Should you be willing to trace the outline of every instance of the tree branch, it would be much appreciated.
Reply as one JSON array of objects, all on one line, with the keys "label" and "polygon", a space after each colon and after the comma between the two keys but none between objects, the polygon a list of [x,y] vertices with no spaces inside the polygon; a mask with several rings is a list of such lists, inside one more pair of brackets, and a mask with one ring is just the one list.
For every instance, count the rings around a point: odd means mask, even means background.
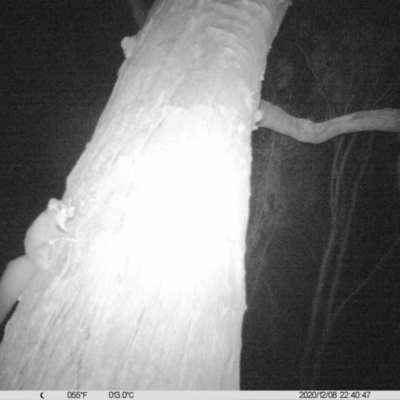
[{"label": "tree branch", "polygon": [[256,126],[271,129],[277,132],[291,137],[299,141],[309,143],[321,143],[326,141],[341,134],[364,131],[372,131],[376,130],[390,132],[400,132],[400,110],[390,108],[378,110],[362,111],[346,115],[323,122],[317,123],[307,119],[293,117],[277,106],[264,100],[261,100],[260,107],[260,119]]}]

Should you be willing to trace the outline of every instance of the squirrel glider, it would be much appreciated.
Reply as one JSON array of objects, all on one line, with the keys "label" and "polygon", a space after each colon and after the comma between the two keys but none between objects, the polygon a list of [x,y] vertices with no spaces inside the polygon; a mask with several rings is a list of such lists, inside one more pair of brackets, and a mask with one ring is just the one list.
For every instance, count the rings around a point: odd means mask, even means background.
[{"label": "squirrel glider", "polygon": [[4,321],[16,301],[18,301],[34,275],[39,270],[43,270],[48,268],[54,245],[57,241],[65,239],[66,240],[75,241],[74,237],[68,230],[65,223],[74,216],[74,208],[59,200],[52,198],[49,202],[47,208],[37,217],[28,230],[24,241],[25,255],[12,260],[7,266],[0,282],[0,323]]}]

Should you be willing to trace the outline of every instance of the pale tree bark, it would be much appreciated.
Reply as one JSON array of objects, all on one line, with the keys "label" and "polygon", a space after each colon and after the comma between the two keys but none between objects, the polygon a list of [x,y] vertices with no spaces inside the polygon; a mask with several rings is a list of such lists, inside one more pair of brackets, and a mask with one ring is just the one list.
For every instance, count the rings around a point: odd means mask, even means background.
[{"label": "pale tree bark", "polygon": [[0,389],[238,389],[242,318],[245,309],[244,268],[245,237],[250,189],[249,181],[251,157],[250,135],[254,122],[267,55],[289,3],[277,0],[247,1],[158,0],[140,35],[123,41],[124,50],[128,57],[121,67],[113,93],[90,142],[68,179],[64,200],[75,207],[75,216],[69,226],[77,242],[57,242],[51,268],[36,275],[7,327],[0,357]]}]

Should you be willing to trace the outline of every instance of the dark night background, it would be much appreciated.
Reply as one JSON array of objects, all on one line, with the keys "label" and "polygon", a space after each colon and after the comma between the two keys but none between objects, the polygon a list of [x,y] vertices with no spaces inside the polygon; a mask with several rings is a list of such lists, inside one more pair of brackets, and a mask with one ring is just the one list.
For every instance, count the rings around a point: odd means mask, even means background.
[{"label": "dark night background", "polygon": [[[386,133],[347,135],[320,145],[303,144],[261,128],[253,134],[253,163],[251,213],[247,242],[246,268],[248,310],[244,319],[241,376],[241,389],[303,389],[313,387],[328,389],[400,390],[400,196],[396,166],[400,143],[398,135]],[[62,198],[66,178],[93,134],[98,119],[112,91],[123,56],[120,44],[123,37],[135,34],[137,29],[127,0],[3,0],[0,5],[2,40],[0,46],[0,222],[0,273],[9,260],[22,254],[24,235],[30,224],[45,207],[50,197]],[[355,111],[389,107],[400,108],[400,3],[396,0],[295,0],[287,13],[269,56],[267,73],[263,88],[263,97],[297,116],[321,121]],[[307,335],[315,291],[324,256],[329,253],[323,291],[309,358],[305,358]],[[335,315],[319,367],[315,368],[316,353],[327,315]],[[332,180],[337,178],[338,205],[332,210]],[[334,214],[338,222],[334,244],[328,248]],[[333,310],[326,307],[334,293]],[[343,166],[333,175],[332,168]],[[334,292],[329,290],[338,282]]]}]

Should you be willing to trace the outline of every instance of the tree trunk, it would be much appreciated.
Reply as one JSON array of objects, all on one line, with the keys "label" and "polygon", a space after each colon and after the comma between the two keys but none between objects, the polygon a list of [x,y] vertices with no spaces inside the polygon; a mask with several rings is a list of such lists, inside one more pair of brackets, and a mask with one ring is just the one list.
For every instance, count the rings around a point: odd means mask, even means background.
[{"label": "tree trunk", "polygon": [[0,389],[238,389],[242,318],[245,309],[244,268],[245,237],[250,189],[249,181],[251,157],[250,135],[259,101],[261,80],[266,66],[266,55],[288,6],[287,2],[272,0],[238,2],[189,0],[164,0],[156,3],[144,28],[136,38],[124,40],[124,50],[128,57],[122,66],[112,96],[100,119],[92,140],[68,178],[64,200],[75,206],[75,216],[70,226],[78,243],[58,241],[51,268],[36,275],[9,324],[1,349],[0,364]]}]

